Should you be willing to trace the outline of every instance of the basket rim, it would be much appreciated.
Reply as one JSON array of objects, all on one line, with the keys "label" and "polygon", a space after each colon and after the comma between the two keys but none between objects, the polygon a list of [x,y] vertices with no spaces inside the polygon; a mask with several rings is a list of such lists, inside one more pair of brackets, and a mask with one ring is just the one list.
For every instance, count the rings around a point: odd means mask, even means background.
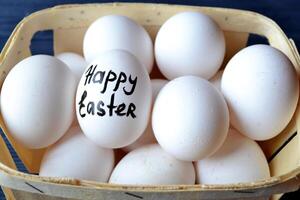
[{"label": "basket rim", "polygon": [[[190,185],[163,185],[147,186],[121,185],[108,183],[104,183],[68,178],[55,178],[43,177],[36,175],[24,173],[8,167],[0,162],[0,171],[8,176],[23,179],[29,179],[35,182],[81,187],[89,187],[122,191],[136,191],[149,192],[153,191],[157,192],[178,191],[206,191],[231,190],[251,190],[264,187],[271,187],[279,183],[290,181],[291,179],[300,180],[300,166],[285,174],[279,176],[271,177],[265,180],[247,183],[228,184],[220,185],[208,185],[204,184]],[[16,36],[22,28],[22,26],[38,15],[42,13],[50,12],[51,10],[84,7],[118,6],[130,6],[141,5],[145,6],[184,7],[185,9],[199,7],[197,8],[211,9],[226,12],[244,13],[250,16],[254,16],[262,18],[267,23],[273,26],[281,35],[286,41],[297,64],[295,67],[300,67],[300,59],[295,44],[289,40],[283,31],[275,21],[259,13],[253,11],[230,8],[185,5],[153,3],[126,3],[115,2],[111,3],[99,3],[77,4],[66,4],[44,9],[34,12],[21,20],[16,26],[4,46],[0,54],[0,66],[14,43],[15,34]]]},{"label": "basket rim", "polygon": [[17,170],[10,168],[0,162],[0,172],[10,177],[14,177],[26,181],[30,180],[30,181],[38,183],[44,183],[54,185],[61,185],[74,187],[88,188],[103,189],[117,191],[124,191],[147,192],[169,192],[174,191],[178,192],[197,191],[204,191],[208,192],[213,191],[237,191],[241,190],[246,191],[257,189],[265,188],[274,186],[279,183],[282,183],[290,181],[293,179],[300,180],[300,169],[299,167],[291,171],[286,174],[266,179],[260,181],[243,183],[225,184],[211,184],[177,185],[133,185],[119,184],[105,183],[93,181],[85,180],[81,180],[73,178],[47,177],[21,172]]}]

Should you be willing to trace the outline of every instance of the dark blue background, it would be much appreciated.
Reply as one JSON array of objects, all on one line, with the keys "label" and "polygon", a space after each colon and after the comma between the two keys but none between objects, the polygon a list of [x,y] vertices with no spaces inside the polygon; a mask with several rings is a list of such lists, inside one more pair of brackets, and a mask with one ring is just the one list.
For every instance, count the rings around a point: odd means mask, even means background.
[{"label": "dark blue background", "polygon": [[[199,1],[195,0],[181,1],[175,0],[153,1],[136,1],[124,1],[127,2],[145,2],[160,3],[179,4],[192,5],[207,6],[224,7],[242,9],[258,12],[275,20],[284,31],[288,37],[293,38],[297,47],[300,47],[300,3],[296,0],[287,0],[283,1],[273,0],[266,0],[262,1],[254,0],[246,0],[242,1],[236,0],[201,0]],[[13,29],[21,19],[35,11],[45,8],[61,4],[78,3],[89,3],[110,2],[108,1],[94,1],[72,0],[29,0],[0,0],[0,49],[2,49]],[[34,51],[46,53],[51,53],[52,50],[51,45],[51,34],[46,33],[37,35],[34,41],[35,45]],[[26,170],[18,159],[12,148],[10,148],[20,171],[26,171]],[[293,193],[284,196],[282,199],[289,199],[298,196],[299,193]],[[1,189],[0,191],[0,199],[4,199]],[[118,1],[122,3],[122,0]],[[4,137],[2,133],[0,134]]]}]

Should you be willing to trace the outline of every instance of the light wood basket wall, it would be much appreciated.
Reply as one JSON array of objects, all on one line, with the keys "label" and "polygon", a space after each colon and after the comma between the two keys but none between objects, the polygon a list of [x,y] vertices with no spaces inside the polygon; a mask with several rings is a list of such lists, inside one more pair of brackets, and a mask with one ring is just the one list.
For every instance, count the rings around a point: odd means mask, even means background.
[{"label": "light wood basket wall", "polygon": [[[25,18],[18,24],[10,37],[0,55],[0,86],[10,69],[21,60],[31,55],[30,44],[33,36],[37,31],[54,30],[54,53],[69,51],[82,53],[82,43],[84,32],[93,21],[101,16],[112,14],[119,14],[127,16],[135,20],[146,28],[153,40],[161,24],[177,12],[186,11],[200,11],[210,16],[218,23],[225,33],[227,49],[225,63],[240,49],[246,46],[249,34],[257,34],[267,38],[271,46],[278,48],[288,56],[300,74],[300,58],[293,41],[289,40],[277,24],[268,18],[257,13],[246,11],[222,8],[201,7],[153,4],[110,3],[104,4],[64,5],[36,12]],[[300,171],[299,162],[300,158],[299,137],[297,130],[299,126],[299,115],[297,110],[293,119],[288,126],[280,135],[273,139],[260,144],[269,160],[272,177],[262,181],[243,184],[217,185],[178,185],[156,186],[133,186],[119,185],[64,178],[49,178],[23,173],[16,170],[16,166],[4,141],[0,137],[0,182],[8,199],[63,199],[67,198],[78,199],[176,199],[216,199],[267,198],[272,195],[297,190],[300,184]],[[37,173],[44,150],[28,150],[12,138],[0,115],[0,125],[6,136],[30,172]]]}]

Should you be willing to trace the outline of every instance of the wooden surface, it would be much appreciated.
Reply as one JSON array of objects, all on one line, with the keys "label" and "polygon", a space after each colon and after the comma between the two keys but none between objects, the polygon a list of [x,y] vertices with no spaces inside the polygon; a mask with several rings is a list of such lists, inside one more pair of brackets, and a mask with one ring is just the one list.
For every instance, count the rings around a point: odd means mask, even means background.
[{"label": "wooden surface", "polygon": [[[295,1],[286,1],[282,2],[272,1],[260,1],[259,3],[254,1],[245,1],[241,2],[228,0],[226,2],[216,1],[185,1],[185,4],[196,5],[227,7],[251,10],[261,13],[275,20],[283,29],[287,35],[295,40],[297,46],[300,46],[300,28],[299,24],[300,16],[300,4]],[[31,0],[27,1],[4,1],[0,0],[0,48],[2,48],[15,25],[25,16],[32,12],[46,7],[50,7],[54,5],[65,3],[79,3],[84,1],[42,1],[36,2]],[[45,53],[52,54],[51,41],[52,37],[51,33],[38,34],[34,42],[33,51],[40,53]],[[250,41],[254,43],[265,42],[258,38],[254,38]],[[16,162],[21,171],[25,171],[25,169],[19,161]],[[180,3],[180,1],[160,1],[158,2],[171,3]],[[12,153],[15,159],[17,158],[15,153],[13,151]],[[156,2],[154,1],[143,1],[146,2]]]}]

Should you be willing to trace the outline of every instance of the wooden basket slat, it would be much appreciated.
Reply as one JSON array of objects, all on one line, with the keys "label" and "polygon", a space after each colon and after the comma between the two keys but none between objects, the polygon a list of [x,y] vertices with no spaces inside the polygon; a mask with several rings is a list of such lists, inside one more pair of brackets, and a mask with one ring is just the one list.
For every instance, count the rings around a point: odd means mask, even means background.
[{"label": "wooden basket slat", "polygon": [[[17,169],[12,157],[5,143],[5,142],[1,136],[0,138],[0,152],[1,150],[0,157],[0,161],[4,164],[12,169]],[[6,199],[14,200],[14,196],[11,190],[11,189],[5,187],[1,187],[5,195]]]}]

